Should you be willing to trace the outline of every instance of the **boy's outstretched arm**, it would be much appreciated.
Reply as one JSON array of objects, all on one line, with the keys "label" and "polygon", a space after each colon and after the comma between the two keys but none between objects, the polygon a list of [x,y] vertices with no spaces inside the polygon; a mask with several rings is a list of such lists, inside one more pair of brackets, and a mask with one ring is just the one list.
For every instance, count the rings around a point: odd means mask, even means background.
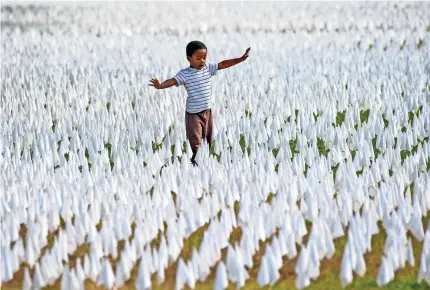
[{"label": "boy's outstretched arm", "polygon": [[218,70],[221,70],[230,67],[246,60],[249,56],[250,48],[248,48],[245,53],[242,57],[233,59],[225,60],[219,63],[218,64]]},{"label": "boy's outstretched arm", "polygon": [[176,79],[172,78],[165,81],[161,83],[155,78],[150,80],[151,83],[148,85],[154,87],[157,89],[163,89],[168,88],[177,84],[177,83]]}]

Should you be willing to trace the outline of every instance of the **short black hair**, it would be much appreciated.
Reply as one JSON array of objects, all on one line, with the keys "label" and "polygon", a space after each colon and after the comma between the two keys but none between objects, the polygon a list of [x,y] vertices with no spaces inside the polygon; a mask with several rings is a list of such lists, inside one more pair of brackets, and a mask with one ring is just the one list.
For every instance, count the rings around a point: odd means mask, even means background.
[{"label": "short black hair", "polygon": [[207,49],[206,45],[203,42],[199,41],[191,41],[186,47],[186,55],[189,57],[191,57],[195,51],[199,50],[200,49]]}]

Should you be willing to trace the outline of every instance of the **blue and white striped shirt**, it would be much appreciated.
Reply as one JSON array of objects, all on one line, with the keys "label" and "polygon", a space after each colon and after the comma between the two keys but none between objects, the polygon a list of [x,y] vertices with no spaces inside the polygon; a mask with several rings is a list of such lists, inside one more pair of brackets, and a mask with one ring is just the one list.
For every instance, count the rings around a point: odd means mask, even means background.
[{"label": "blue and white striped shirt", "polygon": [[202,69],[198,70],[192,67],[188,67],[179,71],[174,78],[177,82],[176,86],[184,85],[187,91],[188,95],[186,103],[186,111],[190,113],[197,113],[210,108],[211,102],[211,77],[215,75],[218,69],[218,64],[207,64]]}]

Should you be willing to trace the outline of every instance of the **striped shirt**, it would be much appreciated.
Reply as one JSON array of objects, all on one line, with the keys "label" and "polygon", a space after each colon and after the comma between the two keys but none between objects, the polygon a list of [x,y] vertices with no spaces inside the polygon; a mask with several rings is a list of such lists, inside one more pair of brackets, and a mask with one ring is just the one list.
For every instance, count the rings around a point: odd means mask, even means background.
[{"label": "striped shirt", "polygon": [[207,64],[202,69],[198,70],[192,67],[188,67],[179,71],[174,78],[177,82],[176,86],[184,85],[187,91],[188,96],[186,103],[186,111],[189,113],[198,113],[207,109],[210,109],[211,103],[211,77],[215,75],[218,69],[218,64]]}]

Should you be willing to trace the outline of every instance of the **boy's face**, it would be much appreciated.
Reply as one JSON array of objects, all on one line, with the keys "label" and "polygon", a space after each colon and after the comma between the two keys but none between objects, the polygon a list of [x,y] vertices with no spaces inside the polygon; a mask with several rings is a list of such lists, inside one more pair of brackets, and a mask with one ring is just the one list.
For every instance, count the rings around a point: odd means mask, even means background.
[{"label": "boy's face", "polygon": [[190,63],[190,65],[194,68],[198,70],[202,69],[206,63],[207,51],[206,49],[199,49],[194,52],[191,57],[187,56],[187,58]]}]

